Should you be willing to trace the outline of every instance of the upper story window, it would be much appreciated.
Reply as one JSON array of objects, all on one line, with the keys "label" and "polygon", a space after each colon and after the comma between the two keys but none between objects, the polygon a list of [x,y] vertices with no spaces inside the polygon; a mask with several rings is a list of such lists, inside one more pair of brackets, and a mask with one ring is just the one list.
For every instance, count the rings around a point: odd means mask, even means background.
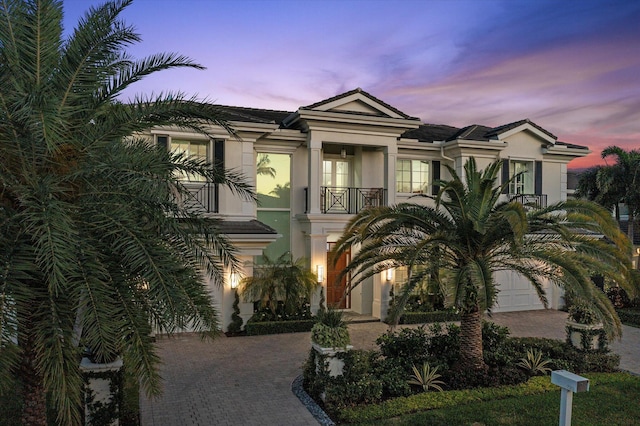
[{"label": "upper story window", "polygon": [[[171,138],[169,150],[178,153],[183,153],[188,156],[206,161],[210,160],[209,147],[209,141],[200,141],[177,139]],[[203,181],[207,180],[203,176],[181,173],[178,179],[190,181]]]},{"label": "upper story window", "polygon": [[509,177],[511,178],[517,176],[510,182],[509,193],[514,194],[534,194],[534,161],[517,161],[511,160],[509,163]]},{"label": "upper story window", "polygon": [[429,192],[430,178],[430,162],[422,160],[398,159],[396,166],[396,192],[401,193],[422,193],[426,194]]},{"label": "upper story window", "polygon": [[323,186],[328,187],[345,188],[350,186],[350,165],[348,160],[340,159],[330,159],[323,159]]}]

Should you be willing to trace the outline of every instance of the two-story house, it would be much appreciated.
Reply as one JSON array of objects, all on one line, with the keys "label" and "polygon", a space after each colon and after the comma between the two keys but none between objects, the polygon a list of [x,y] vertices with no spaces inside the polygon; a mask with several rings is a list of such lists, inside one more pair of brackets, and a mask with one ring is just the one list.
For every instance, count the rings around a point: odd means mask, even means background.
[{"label": "two-story house", "polygon": [[[474,124],[463,128],[423,123],[359,88],[290,112],[236,107],[220,107],[223,115],[238,134],[234,137],[222,128],[211,130],[212,138],[175,129],[157,127],[148,136],[161,145],[211,159],[225,167],[242,171],[258,193],[258,204],[242,200],[208,182],[187,182],[193,189],[193,207],[223,219],[224,231],[240,250],[240,256],[246,263],[243,275],[251,276],[254,257],[266,253],[273,259],[289,250],[295,258],[304,257],[309,260],[309,267],[321,276],[327,303],[383,319],[388,309],[390,288],[403,272],[382,274],[355,288],[348,297],[343,298],[346,282],[334,282],[336,272],[349,261],[349,254],[338,260],[336,268],[326,257],[352,216],[368,206],[398,203],[409,200],[414,194],[435,194],[434,179],[447,178],[445,165],[450,165],[462,175],[464,162],[473,155],[481,168],[498,159],[503,161],[502,180],[522,171],[527,172],[511,184],[505,199],[515,198],[544,205],[567,199],[567,162],[590,153],[586,147],[560,142],[553,134],[527,119],[492,128]],[[501,287],[495,311],[542,309],[535,291],[525,280],[513,273],[501,273],[496,277]],[[230,276],[227,283],[209,283],[225,329],[230,320],[234,286],[239,278]],[[553,308],[560,305],[561,292],[549,284],[547,295]],[[247,303],[240,307],[245,320],[251,316],[252,305]],[[428,198],[412,198],[417,203],[431,203]],[[312,309],[317,309],[319,298],[312,300]]]}]

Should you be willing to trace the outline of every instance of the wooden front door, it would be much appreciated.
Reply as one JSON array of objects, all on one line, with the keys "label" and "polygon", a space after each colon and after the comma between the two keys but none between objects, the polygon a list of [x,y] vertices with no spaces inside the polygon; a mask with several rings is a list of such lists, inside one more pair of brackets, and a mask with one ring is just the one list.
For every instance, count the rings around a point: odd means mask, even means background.
[{"label": "wooden front door", "polygon": [[344,295],[347,288],[348,277],[344,277],[339,281],[335,280],[339,274],[347,265],[350,260],[350,251],[343,253],[334,266],[333,261],[330,256],[330,252],[336,243],[328,243],[328,248],[327,287],[327,306],[339,309],[350,309],[350,295]]}]

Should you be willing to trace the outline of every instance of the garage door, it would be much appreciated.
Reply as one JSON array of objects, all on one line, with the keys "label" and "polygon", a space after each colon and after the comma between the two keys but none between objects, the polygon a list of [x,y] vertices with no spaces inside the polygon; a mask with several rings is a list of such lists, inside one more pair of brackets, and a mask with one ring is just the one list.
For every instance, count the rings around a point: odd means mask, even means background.
[{"label": "garage door", "polygon": [[[496,273],[495,277],[499,290],[497,302],[492,312],[505,312],[544,309],[544,307],[532,285],[521,275],[511,271],[501,271]],[[551,300],[551,296],[548,284],[545,289],[549,300]]]}]

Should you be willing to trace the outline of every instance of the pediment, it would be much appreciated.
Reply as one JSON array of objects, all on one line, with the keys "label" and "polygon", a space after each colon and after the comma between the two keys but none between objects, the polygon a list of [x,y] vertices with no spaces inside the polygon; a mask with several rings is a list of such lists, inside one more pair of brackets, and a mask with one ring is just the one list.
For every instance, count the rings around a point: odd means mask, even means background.
[{"label": "pediment", "polygon": [[302,108],[302,109],[324,112],[351,113],[368,115],[382,117],[404,119],[412,119],[408,115],[378,99],[361,89],[356,89],[336,96]]}]

